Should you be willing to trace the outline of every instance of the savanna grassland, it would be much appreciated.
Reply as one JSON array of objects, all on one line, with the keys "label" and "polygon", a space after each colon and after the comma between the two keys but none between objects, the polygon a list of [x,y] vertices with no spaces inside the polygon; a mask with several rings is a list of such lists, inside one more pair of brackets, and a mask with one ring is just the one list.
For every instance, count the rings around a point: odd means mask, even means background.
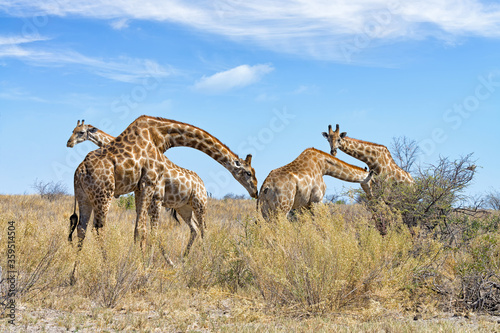
[{"label": "savanna grassland", "polygon": [[[479,218],[464,218],[448,221],[449,228],[456,226],[453,240],[416,228],[411,229],[394,218],[384,230],[384,237],[375,226],[371,215],[364,205],[321,204],[289,221],[282,216],[267,224],[256,213],[254,200],[209,200],[206,237],[201,241],[197,239],[188,257],[183,260],[181,256],[188,240],[189,230],[183,222],[179,225],[163,210],[157,237],[149,238],[149,249],[143,254],[133,240],[135,211],[127,207],[123,198],[114,202],[108,216],[103,242],[105,257],[90,226],[79,259],[76,284],[71,285],[69,279],[77,254],[75,241],[68,243],[69,216],[73,213],[73,197],[63,196],[51,201],[36,195],[0,196],[0,265],[3,269],[0,295],[3,303],[7,302],[9,283],[6,279],[9,225],[15,228],[15,262],[16,268],[15,325],[10,325],[6,310],[0,320],[0,330],[27,332],[99,331],[220,332],[494,332],[500,331],[499,314],[490,305],[496,282],[491,276],[500,273],[500,237],[497,212],[490,212]],[[170,257],[176,265],[170,267],[164,257]],[[491,282],[489,290],[481,281]],[[477,297],[471,294],[477,289]]]}]

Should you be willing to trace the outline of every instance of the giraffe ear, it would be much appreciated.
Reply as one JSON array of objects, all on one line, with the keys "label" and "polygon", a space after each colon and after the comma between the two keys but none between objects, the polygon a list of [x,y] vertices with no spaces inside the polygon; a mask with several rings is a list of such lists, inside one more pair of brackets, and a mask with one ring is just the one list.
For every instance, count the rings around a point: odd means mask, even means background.
[{"label": "giraffe ear", "polygon": [[90,133],[94,133],[97,132],[98,129],[95,127],[91,127],[89,130]]},{"label": "giraffe ear", "polygon": [[328,134],[326,132],[322,132],[323,137],[327,139],[328,139]]},{"label": "giraffe ear", "polygon": [[240,161],[239,160],[235,160],[234,163],[235,166],[240,167],[241,165]]},{"label": "giraffe ear", "polygon": [[340,135],[341,139],[342,138],[346,137],[347,133],[346,132],[342,132]]},{"label": "giraffe ear", "polygon": [[246,157],[245,161],[249,166],[251,165],[252,155],[250,154],[249,153]]}]

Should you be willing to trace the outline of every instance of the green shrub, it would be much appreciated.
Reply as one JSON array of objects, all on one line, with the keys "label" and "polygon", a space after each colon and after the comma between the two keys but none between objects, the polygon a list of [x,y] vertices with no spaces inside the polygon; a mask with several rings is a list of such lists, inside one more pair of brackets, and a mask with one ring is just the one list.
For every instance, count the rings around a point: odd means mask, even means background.
[{"label": "green shrub", "polygon": [[120,196],[120,197],[117,202],[118,207],[126,209],[135,210],[135,198],[134,194],[126,194],[128,195]]}]

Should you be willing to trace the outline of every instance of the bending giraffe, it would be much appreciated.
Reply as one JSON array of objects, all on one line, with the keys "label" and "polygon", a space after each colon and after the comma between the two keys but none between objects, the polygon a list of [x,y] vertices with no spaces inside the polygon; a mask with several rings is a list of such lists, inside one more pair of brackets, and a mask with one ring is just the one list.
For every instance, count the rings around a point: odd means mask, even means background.
[{"label": "bending giraffe", "polygon": [[[179,167],[166,158],[166,169],[165,174],[162,180],[162,188],[164,191],[162,205],[167,208],[171,208],[181,216],[190,229],[190,238],[184,253],[184,257],[188,254],[193,243],[197,236],[197,229],[204,238],[205,219],[207,202],[207,195],[205,187],[202,180],[195,172]],[[88,140],[102,147],[112,142],[116,138],[91,125],[78,121],[67,144],[68,147],[74,147],[75,145]],[[158,205],[151,204],[149,208],[149,213],[151,216],[151,227],[156,229],[159,210]],[[76,199],[75,202],[75,213],[71,216],[71,220],[69,239],[71,241],[73,232],[78,223],[78,218],[76,214]],[[87,225],[80,224],[78,227],[79,241],[83,241]],[[135,198],[138,198],[137,192]]]},{"label": "bending giraffe", "polygon": [[[75,194],[80,210],[80,218],[79,225],[86,225],[93,210],[94,213],[94,226],[98,234],[105,224],[112,198],[121,194],[132,192],[138,193],[137,208],[137,214],[134,233],[134,239],[140,242],[141,249],[145,249],[147,211],[152,201],[156,203],[162,200],[162,186],[161,182],[167,169],[166,158],[163,154],[167,149],[178,146],[192,147],[205,153],[214,159],[231,172],[234,178],[244,186],[252,197],[257,197],[257,182],[254,170],[251,166],[251,154],[244,161],[216,138],[200,128],[187,124],[171,120],[156,117],[140,116],[125,129],[116,139],[105,146],[88,154],[75,172]],[[79,231],[78,236],[83,236]]]},{"label": "bending giraffe", "polygon": [[308,208],[314,203],[322,201],[326,187],[323,178],[325,174],[345,181],[359,183],[367,183],[371,180],[372,173],[361,168],[344,162],[326,153],[314,148],[308,148],[301,153],[295,160],[284,166],[271,171],[265,180],[261,188],[257,204],[260,208],[264,219],[269,220],[272,215],[278,211],[288,214],[293,209],[304,207]]},{"label": "bending giraffe", "polygon": [[[398,166],[393,159],[387,147],[385,146],[369,142],[359,140],[347,137],[346,132],[339,133],[339,126],[337,123],[335,132],[330,124],[328,127],[328,133],[324,132],[321,134],[326,138],[330,145],[332,156],[336,156],[337,149],[338,149],[351,156],[364,162],[375,175],[385,174],[388,179],[398,182],[409,183],[414,183],[413,179],[409,173]],[[369,199],[371,196],[371,192],[368,188],[363,187]]]}]

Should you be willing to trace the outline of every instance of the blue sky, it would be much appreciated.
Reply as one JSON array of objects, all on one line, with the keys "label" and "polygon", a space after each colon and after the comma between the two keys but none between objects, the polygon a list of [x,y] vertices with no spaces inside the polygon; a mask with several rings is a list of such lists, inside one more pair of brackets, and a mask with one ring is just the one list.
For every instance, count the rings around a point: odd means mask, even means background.
[{"label": "blue sky", "polygon": [[[298,1],[168,1],[150,0],[132,1],[0,0],[0,194],[32,193],[33,180],[62,181],[72,194],[74,169],[95,146],[88,141],[70,150],[65,144],[79,118],[116,136],[141,114],[165,117],[193,124],[210,132],[242,157],[251,152],[260,185],[271,170],[290,162],[309,146],[328,151],[328,145],[321,135],[328,124],[337,124],[352,137],[389,146],[393,137],[406,136],[419,142],[423,150],[418,162],[433,163],[441,156],[457,157],[473,152],[479,166],[476,181],[469,191],[479,193],[500,188],[500,181],[496,175],[500,160],[497,152],[500,141],[500,3],[493,1],[462,0],[404,1]],[[173,162],[199,173],[210,193],[219,198],[227,193],[246,194],[244,188],[221,166],[202,153],[189,148],[174,148],[165,153]],[[338,193],[352,186],[326,176],[327,194]],[[364,165],[340,152],[337,157],[360,166]]]}]

